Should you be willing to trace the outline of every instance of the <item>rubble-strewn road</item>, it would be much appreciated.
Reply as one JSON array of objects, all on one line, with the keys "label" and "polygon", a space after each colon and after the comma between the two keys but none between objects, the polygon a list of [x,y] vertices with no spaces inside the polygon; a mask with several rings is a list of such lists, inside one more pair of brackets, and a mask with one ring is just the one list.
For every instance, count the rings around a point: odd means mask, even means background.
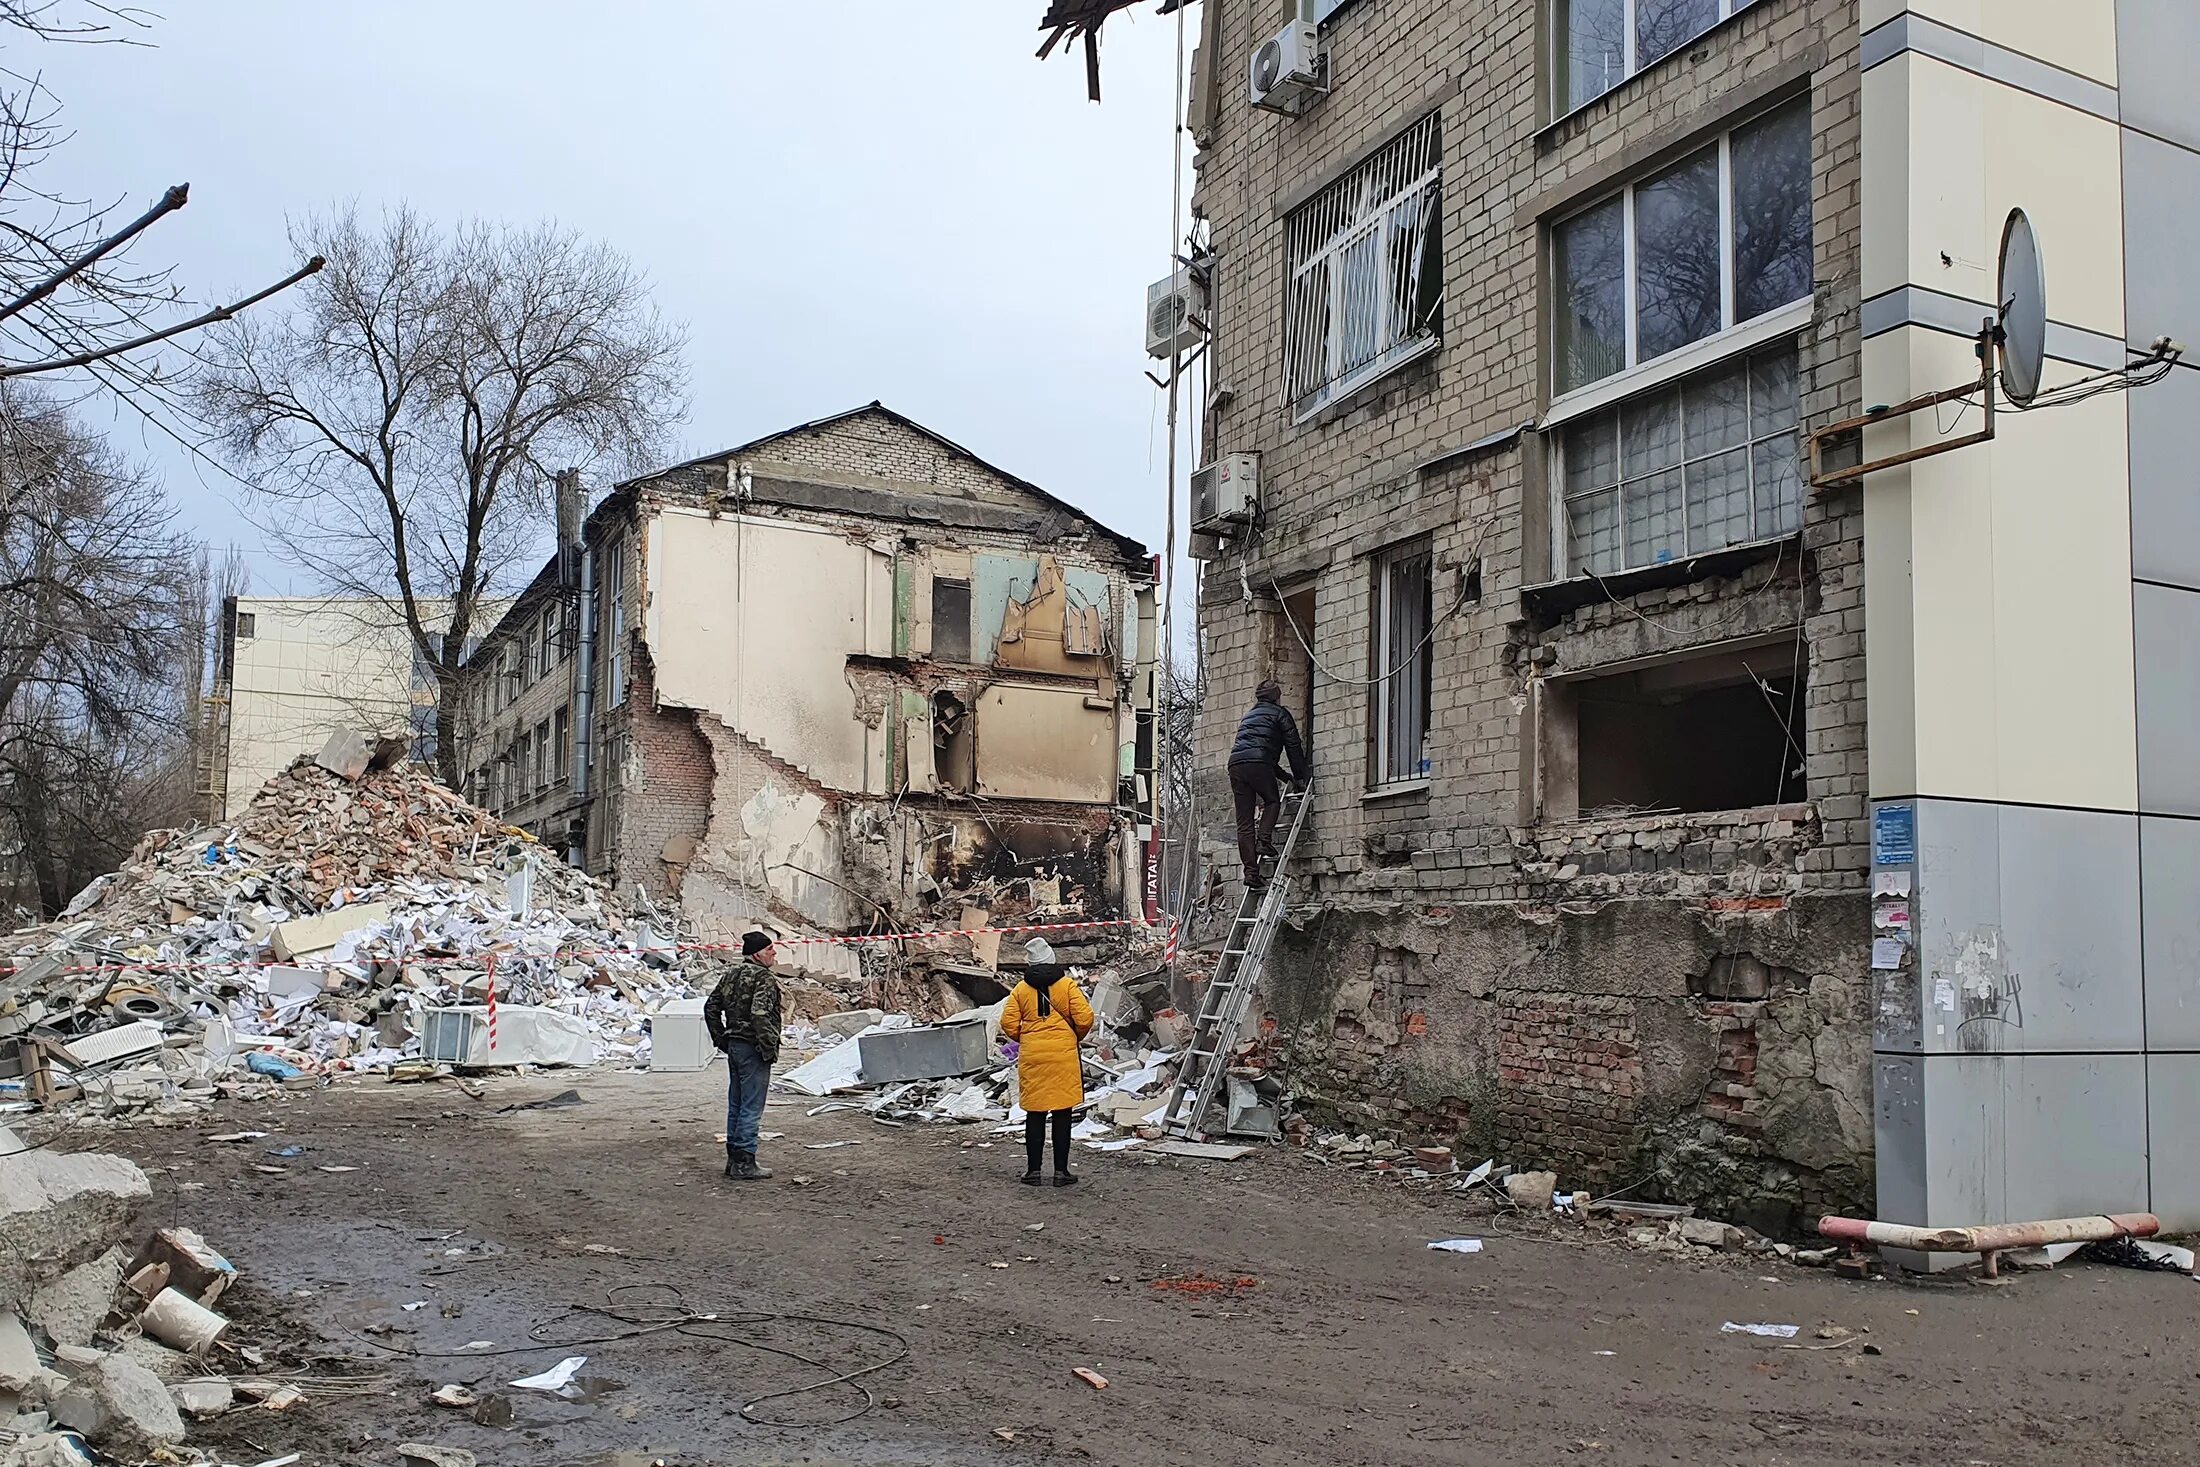
[{"label": "rubble-strewn road", "polygon": [[[1017,1152],[979,1127],[896,1130],[774,1098],[765,1153],[779,1180],[739,1186],[719,1180],[720,1074],[682,1076],[603,1074],[579,1080],[584,1106],[505,1114],[499,1107],[566,1089],[565,1078],[495,1084],[479,1102],[450,1086],[357,1088],[215,1119],[199,1130],[121,1132],[97,1143],[138,1159],[155,1178],[154,1217],[202,1229],[239,1263],[243,1339],[273,1343],[317,1328],[347,1354],[373,1354],[352,1330],[395,1324],[394,1342],[453,1351],[471,1341],[524,1344],[529,1324],[628,1285],[678,1286],[694,1309],[831,1316],[888,1326],[910,1340],[911,1358],[870,1378],[882,1406],[843,1427],[785,1431],[742,1422],[741,1401],[820,1377],[793,1361],[679,1335],[495,1358],[397,1362],[396,1393],[227,1417],[206,1429],[240,1461],[302,1448],[306,1463],[395,1461],[400,1440],[468,1446],[486,1463],[998,1463],[1073,1456],[1117,1467],[1201,1462],[1379,1464],[1490,1462],[1834,1464],[2196,1462],[2189,1318],[2200,1292],[2184,1277],[2077,1267],[2000,1286],[1848,1284],[1768,1259],[1698,1265],[1607,1246],[1522,1237],[1279,1151],[1236,1165],[1083,1154],[1085,1186],[1034,1191],[1013,1184]],[[586,1352],[591,1403],[511,1391],[518,1422],[504,1431],[425,1403],[440,1381],[493,1387]],[[1719,1330],[1725,1321],[1821,1324],[1862,1331],[1885,1352],[1791,1350]],[[850,1369],[876,1354],[878,1340],[785,1320],[757,1338]],[[1153,1289],[1151,1278],[1194,1271],[1260,1281],[1236,1301]],[[831,1389],[762,1408],[830,1417],[853,1400]],[[253,1148],[199,1142],[241,1121],[279,1131]],[[1428,1252],[1427,1241],[1466,1232],[1490,1237],[1479,1256]],[[283,1175],[257,1173],[266,1146],[308,1146]],[[1070,1374],[1091,1366],[1112,1383],[1098,1392]],[[606,1321],[581,1317],[558,1328],[603,1334]]]}]

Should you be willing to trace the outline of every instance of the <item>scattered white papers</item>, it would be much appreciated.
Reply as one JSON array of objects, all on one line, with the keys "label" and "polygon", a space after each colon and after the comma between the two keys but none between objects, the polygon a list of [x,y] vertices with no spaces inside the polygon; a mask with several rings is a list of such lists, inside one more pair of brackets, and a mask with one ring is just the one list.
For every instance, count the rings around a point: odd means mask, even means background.
[{"label": "scattered white papers", "polygon": [[1483,1249],[1483,1241],[1478,1238],[1455,1238],[1431,1242],[1427,1245],[1430,1250],[1460,1253],[1480,1253]]},{"label": "scattered white papers", "polygon": [[1787,1339],[1795,1337],[1799,1331],[1799,1326],[1792,1324],[1753,1323],[1742,1324],[1729,1321],[1722,1324],[1721,1329],[1723,1333],[1739,1333],[1757,1336]]},{"label": "scattered white papers", "polygon": [[1130,1137],[1110,1140],[1089,1140],[1084,1143],[1088,1150],[1103,1152],[1114,1152],[1134,1148],[1143,1144],[1140,1138]]},{"label": "scattered white papers", "polygon": [[587,1356],[567,1357],[549,1370],[533,1376],[508,1383],[514,1388],[535,1390],[564,1395],[578,1394],[571,1389],[573,1378],[587,1362]]}]

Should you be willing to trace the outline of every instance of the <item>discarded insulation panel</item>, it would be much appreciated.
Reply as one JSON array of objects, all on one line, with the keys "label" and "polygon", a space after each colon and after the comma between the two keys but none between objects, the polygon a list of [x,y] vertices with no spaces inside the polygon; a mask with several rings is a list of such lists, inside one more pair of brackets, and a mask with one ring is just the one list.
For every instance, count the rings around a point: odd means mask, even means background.
[{"label": "discarded insulation panel", "polygon": [[975,1022],[952,1022],[924,1027],[867,1034],[859,1037],[860,1073],[863,1084],[872,1086],[907,1081],[950,1077],[974,1072],[987,1066],[987,1025]]}]

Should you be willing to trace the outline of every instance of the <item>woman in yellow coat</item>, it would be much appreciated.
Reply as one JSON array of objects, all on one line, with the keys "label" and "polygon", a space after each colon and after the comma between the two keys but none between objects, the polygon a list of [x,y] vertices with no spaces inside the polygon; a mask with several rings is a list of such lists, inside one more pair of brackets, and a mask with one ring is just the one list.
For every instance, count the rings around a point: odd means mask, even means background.
[{"label": "woman in yellow coat", "polygon": [[1025,1112],[1027,1167],[1022,1183],[1039,1186],[1046,1131],[1051,1120],[1054,1157],[1054,1185],[1071,1186],[1078,1180],[1068,1169],[1072,1111],[1084,1103],[1080,1044],[1095,1022],[1088,1001],[1074,980],[1064,975],[1048,944],[1037,938],[1026,946],[1032,960],[1003,1005],[1000,1022],[1003,1035],[1016,1044],[1020,1102]]}]

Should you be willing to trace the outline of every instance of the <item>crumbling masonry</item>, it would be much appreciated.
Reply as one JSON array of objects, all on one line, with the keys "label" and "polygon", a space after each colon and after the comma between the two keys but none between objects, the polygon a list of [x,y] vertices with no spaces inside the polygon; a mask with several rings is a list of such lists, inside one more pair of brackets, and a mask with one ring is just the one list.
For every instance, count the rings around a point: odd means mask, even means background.
[{"label": "crumbling masonry", "polygon": [[[1547,43],[1553,6],[1405,0],[1320,7],[1330,90],[1288,116],[1247,105],[1244,61],[1280,24],[1274,4],[1206,0],[1192,116],[1211,293],[1209,455],[1259,454],[1258,515],[1200,525],[1200,620],[1208,695],[1200,732],[1202,841],[1220,880],[1235,881],[1221,764],[1257,680],[1274,675],[1312,738],[1318,801],[1291,917],[1268,977],[1274,1031],[1317,1118],[1559,1170],[1569,1185],[1690,1200],[1771,1229],[1871,1200],[1872,1092],[1859,495],[1853,488],[1812,497],[1792,469],[1799,432],[1859,411],[1857,14],[1850,0],[1768,0],[1733,7],[1701,35],[1583,101]],[[1649,247],[1711,261],[1785,228],[1793,241],[1759,316],[1711,296],[1714,330],[1653,361],[1661,299],[1641,299],[1640,347],[1598,312],[1665,268]],[[1711,177],[1710,202],[1656,238],[1662,199]],[[1781,181],[1783,202],[1729,225],[1718,200],[1770,198],[1759,176]],[[1391,241],[1373,274],[1352,239]]]}]

